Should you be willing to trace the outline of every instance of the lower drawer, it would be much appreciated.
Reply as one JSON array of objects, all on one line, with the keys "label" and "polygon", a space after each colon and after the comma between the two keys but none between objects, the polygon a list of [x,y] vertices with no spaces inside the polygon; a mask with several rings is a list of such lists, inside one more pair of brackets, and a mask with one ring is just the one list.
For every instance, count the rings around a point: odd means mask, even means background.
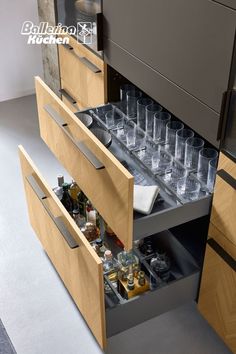
[{"label": "lower drawer", "polygon": [[[120,296],[115,295],[110,299],[104,291],[104,279],[102,262],[92,247],[42,176],[24,149],[20,146],[19,151],[30,222],[43,247],[51,260],[61,278],[99,344],[101,348],[105,348],[107,338],[172,309],[186,302],[196,299],[199,280],[199,269],[193,258],[171,232],[165,231],[151,236],[155,249],[163,249],[169,256],[171,263],[169,278],[158,283],[158,287],[128,300]],[[147,282],[153,275],[147,257],[142,254],[139,248],[140,241],[134,243],[134,251],[140,260],[141,269],[145,271]]]}]

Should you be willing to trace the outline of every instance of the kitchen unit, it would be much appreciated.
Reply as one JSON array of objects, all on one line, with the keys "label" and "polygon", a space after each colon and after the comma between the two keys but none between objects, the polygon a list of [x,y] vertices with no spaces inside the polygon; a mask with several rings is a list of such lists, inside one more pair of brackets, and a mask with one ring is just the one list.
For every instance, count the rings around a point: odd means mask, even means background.
[{"label": "kitchen unit", "polygon": [[[104,48],[105,63],[71,37],[69,46],[59,48],[63,100],[59,99],[39,77],[35,81],[41,137],[87,196],[124,245],[126,250],[136,249],[137,241],[150,236],[169,251],[178,270],[173,279],[154,290],[125,301],[116,296],[117,302],[109,302],[104,291],[104,279],[102,262],[88,241],[53,192],[23,147],[19,150],[30,220],[32,226],[63,281],[101,347],[105,348],[107,338],[191,300],[197,299],[208,228],[211,199],[211,194],[205,191],[194,201],[182,202],[159,177],[155,180],[160,188],[161,203],[155,205],[151,214],[143,216],[133,210],[135,176],[129,166],[134,165],[139,174],[146,176],[147,172],[136,160],[135,154],[122,150],[114,135],[111,146],[107,149],[81,121],[75,112],[78,108],[93,107],[83,112],[91,115],[98,124],[102,124],[98,116],[100,101],[114,102],[118,99],[120,84],[130,82],[140,89],[205,139],[207,146],[219,147],[228,112],[229,91],[234,87],[234,50],[236,13],[234,9],[213,1],[183,2],[176,4],[154,0],[144,9],[140,1],[109,1],[103,0]],[[169,32],[163,33],[164,25],[169,22]],[[76,79],[74,69],[81,78],[80,85]],[[153,42],[144,40],[154,33]],[[102,88],[102,77],[105,82],[105,92]],[[99,87],[99,91],[93,91],[94,87]],[[104,95],[98,97],[93,92]],[[209,254],[207,250],[206,264]]]}]

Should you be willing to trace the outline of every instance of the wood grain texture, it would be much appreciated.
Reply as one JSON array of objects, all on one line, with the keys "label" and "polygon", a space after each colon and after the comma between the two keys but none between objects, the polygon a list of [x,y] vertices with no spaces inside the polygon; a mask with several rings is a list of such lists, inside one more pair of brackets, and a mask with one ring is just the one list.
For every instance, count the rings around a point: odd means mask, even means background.
[{"label": "wood grain texture", "polygon": [[[232,243],[236,246],[236,190],[222,179],[219,175],[216,178],[215,189],[213,199],[212,209],[211,216],[211,223]],[[219,161],[218,170],[223,169],[229,174],[236,179],[236,164],[224,155],[221,152]]]},{"label": "wood grain texture", "polygon": [[229,347],[233,353],[236,353],[236,272],[231,268],[228,265],[209,245],[207,245],[201,285],[198,309],[223,340]]},{"label": "wood grain texture", "polygon": [[80,101],[76,98],[73,95],[73,89],[71,89],[67,83],[62,79],[61,80],[61,89],[65,89],[65,90],[76,102],[76,104],[72,104],[67,98],[62,95],[62,100],[70,110],[74,113],[79,111],[82,110],[86,109],[88,107],[84,107]]},{"label": "wood grain texture", "polygon": [[208,236],[209,238],[213,238],[231,257],[235,259],[236,259],[236,245],[235,245],[227,238],[225,236],[220,230],[218,230],[214,224],[210,223],[208,232]]},{"label": "wood grain texture", "polygon": [[[106,99],[106,95],[105,91],[106,89],[104,72],[105,68],[105,65],[102,59],[98,57],[73,38],[69,36],[70,45],[74,50],[68,50],[62,45],[58,45],[59,56],[60,74],[61,78],[71,89],[74,97],[80,102],[81,106],[85,108],[90,107],[94,107],[105,103]],[[78,57],[84,57],[102,71],[98,73],[94,73],[81,62]]]},{"label": "wood grain texture", "polygon": [[[40,130],[41,137],[49,147],[53,153],[68,171],[75,180],[103,217],[123,243],[127,249],[132,249],[133,227],[133,177],[115,157],[103,145],[79,120],[51,90],[47,86],[39,77],[35,80]],[[60,115],[68,125],[67,129],[76,141],[84,142],[86,145],[106,168],[97,171],[86,158],[71,141],[61,128],[53,120],[44,109],[45,104],[50,104]]]},{"label": "wood grain texture", "polygon": [[[24,149],[20,145],[19,153],[21,164],[30,221],[32,226],[40,241],[64,283],[101,347],[104,348],[106,344],[105,319],[104,289],[103,280],[103,269],[102,262],[63,206],[54,194]],[[80,248],[70,249],[64,239],[26,179],[26,177],[32,174],[48,198],[43,201],[47,201],[47,205],[52,213],[56,217],[61,217],[68,230],[77,242]]]}]

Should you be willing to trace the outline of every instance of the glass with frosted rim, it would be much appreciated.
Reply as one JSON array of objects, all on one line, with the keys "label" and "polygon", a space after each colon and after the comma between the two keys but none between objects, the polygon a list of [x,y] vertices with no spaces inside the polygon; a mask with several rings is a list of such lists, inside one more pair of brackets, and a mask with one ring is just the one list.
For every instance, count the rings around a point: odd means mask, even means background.
[{"label": "glass with frosted rim", "polygon": [[184,129],[184,124],[178,121],[171,121],[167,123],[166,128],[166,149],[173,155],[175,155],[176,137],[176,132],[182,129]]},{"label": "glass with frosted rim", "polygon": [[163,149],[160,146],[156,149],[158,150],[153,151],[152,160],[152,164],[151,168],[154,173],[167,173],[171,168],[173,161],[173,157],[169,154]]},{"label": "glass with frosted rim", "polygon": [[130,119],[136,119],[137,115],[137,102],[140,97],[142,97],[142,93],[140,90],[136,89],[133,89],[129,91],[128,90],[126,94],[127,108],[126,110],[127,116]]},{"label": "glass with frosted rim", "polygon": [[203,139],[197,137],[187,138],[185,145],[185,156],[184,163],[185,167],[191,170],[197,170],[198,166],[199,152],[204,146],[204,142],[205,143]]},{"label": "glass with frosted rim", "polygon": [[145,132],[146,124],[145,115],[146,107],[152,104],[153,102],[150,98],[144,97],[137,99],[137,126],[144,130]]},{"label": "glass with frosted rim", "polygon": [[159,112],[154,115],[154,125],[153,140],[156,142],[165,142],[166,136],[166,126],[169,121],[170,123],[171,118],[171,114],[167,112]]},{"label": "glass with frosted rim", "polygon": [[200,188],[201,186],[199,181],[197,181],[197,179],[190,175],[186,175],[188,176],[182,178],[178,180],[177,185],[177,194],[184,199],[184,200],[189,201],[197,200],[199,196]]},{"label": "glass with frosted rim", "polygon": [[209,191],[210,192],[212,193],[214,189],[215,180],[216,176],[217,169],[218,157],[209,161],[208,173],[207,180],[207,187]]},{"label": "glass with frosted rim", "polygon": [[218,156],[218,152],[216,149],[210,148],[204,148],[200,150],[199,154],[198,167],[197,172],[197,176],[200,181],[205,184],[207,184],[208,173],[209,163],[212,160],[217,158]]},{"label": "glass with frosted rim", "polygon": [[194,136],[194,132],[192,130],[185,128],[183,129],[181,129],[176,132],[176,139],[175,154],[175,158],[181,162],[184,163],[185,153],[185,143],[187,139],[192,137]]},{"label": "glass with frosted rim", "polygon": [[146,105],[145,114],[145,130],[148,135],[152,137],[153,137],[154,118],[154,115],[162,111],[163,107],[156,103],[153,103],[147,106]]},{"label": "glass with frosted rim", "polygon": [[105,116],[106,121],[106,125],[108,129],[115,128],[119,125],[119,126],[123,124],[124,117],[123,113],[121,113],[116,110],[112,109],[113,110],[108,111]]}]

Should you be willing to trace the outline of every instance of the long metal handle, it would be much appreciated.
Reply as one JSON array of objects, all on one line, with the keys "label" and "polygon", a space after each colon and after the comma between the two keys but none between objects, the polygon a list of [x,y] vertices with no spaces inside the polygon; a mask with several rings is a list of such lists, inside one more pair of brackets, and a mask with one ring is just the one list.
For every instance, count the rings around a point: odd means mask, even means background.
[{"label": "long metal handle", "polygon": [[62,44],[66,49],[72,52],[73,52],[73,53],[80,61],[82,63],[90,70],[94,73],[99,73],[102,71],[99,68],[89,61],[86,57],[82,57],[80,56],[75,52],[73,47],[68,44]]},{"label": "long metal handle", "polygon": [[68,230],[60,217],[54,217],[50,210],[45,202],[47,198],[47,197],[38,184],[33,175],[28,175],[30,176],[26,176],[26,178],[27,182],[28,182],[45,209],[49,216],[53,221],[63,237],[67,244],[71,249],[77,248],[79,247],[73,237]]},{"label": "long metal handle", "polygon": [[76,142],[65,127],[68,125],[64,122],[62,118],[51,106],[51,105],[48,104],[44,106],[44,109],[51,117],[60,127],[70,140],[86,158],[93,166],[96,170],[104,169],[105,167],[104,166],[91,151],[83,142]]},{"label": "long metal handle", "polygon": [[208,245],[218,254],[218,256],[222,258],[228,265],[231,268],[235,271],[236,271],[236,260],[231,257],[216,241],[212,238],[211,238],[207,240]]},{"label": "long metal handle", "polygon": [[223,169],[220,169],[217,173],[217,175],[221,178],[229,185],[234,189],[236,190],[236,179],[229,174]]},{"label": "long metal handle", "polygon": [[75,105],[77,103],[76,100],[74,100],[72,96],[71,97],[65,89],[60,89],[59,91],[62,95],[63,96],[73,105]]}]

